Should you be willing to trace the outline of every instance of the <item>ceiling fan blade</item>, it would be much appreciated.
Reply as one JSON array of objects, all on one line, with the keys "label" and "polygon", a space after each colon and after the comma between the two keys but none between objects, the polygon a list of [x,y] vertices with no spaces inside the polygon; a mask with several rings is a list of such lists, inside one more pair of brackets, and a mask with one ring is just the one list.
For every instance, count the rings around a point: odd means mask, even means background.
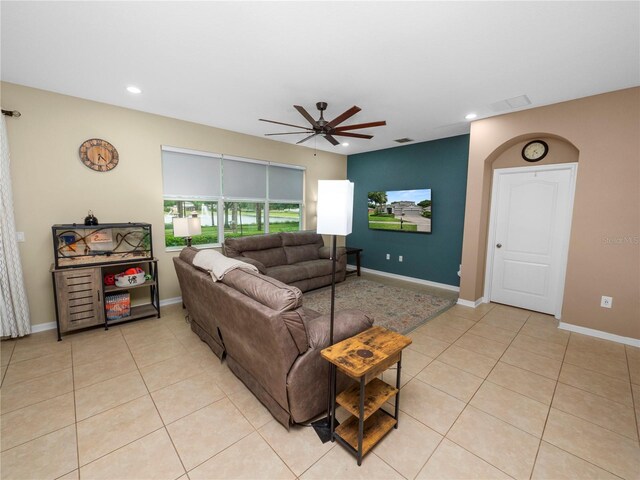
[{"label": "ceiling fan blade", "polygon": [[331,135],[338,136],[343,136],[356,138],[360,138],[369,139],[373,138],[373,135],[360,134],[347,132],[338,131],[334,131]]},{"label": "ceiling fan blade", "polygon": [[260,121],[277,124],[282,125],[289,126],[297,128],[302,128],[306,130],[308,129],[308,127],[300,126],[286,123],[275,121],[264,119],[259,119],[259,121]]},{"label": "ceiling fan blade", "polygon": [[312,132],[309,130],[306,131],[296,132],[289,132],[277,133],[273,133],[263,134],[266,136],[282,135],[303,134],[307,134]]},{"label": "ceiling fan blade", "polygon": [[324,138],[335,146],[339,144],[340,142],[332,136],[329,134],[324,134]]},{"label": "ceiling fan blade", "polygon": [[296,144],[300,144],[303,143],[318,134],[316,133],[314,133],[297,142],[296,143]]},{"label": "ceiling fan blade", "polygon": [[340,131],[367,128],[380,126],[384,126],[386,125],[386,121],[377,121],[375,122],[371,122],[359,124],[350,125],[338,127],[335,128],[336,131]]},{"label": "ceiling fan blade", "polygon": [[327,126],[331,128],[335,127],[339,124],[346,120],[357,113],[362,110],[358,106],[354,106],[349,109],[337,117],[327,124]]},{"label": "ceiling fan blade", "polygon": [[295,107],[301,115],[314,127],[319,127],[318,123],[317,122],[304,108],[304,107],[298,105],[294,105],[294,109]]}]

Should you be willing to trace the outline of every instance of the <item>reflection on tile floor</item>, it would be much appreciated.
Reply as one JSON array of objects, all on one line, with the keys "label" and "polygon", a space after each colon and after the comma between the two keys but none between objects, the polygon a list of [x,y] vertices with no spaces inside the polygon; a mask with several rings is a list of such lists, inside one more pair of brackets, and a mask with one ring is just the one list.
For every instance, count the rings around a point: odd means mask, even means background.
[{"label": "reflection on tile floor", "polygon": [[[640,349],[556,329],[557,322],[550,316],[491,303],[474,309],[456,306],[410,334],[414,342],[403,357],[400,429],[392,431],[358,466],[340,445],[321,443],[311,428],[300,426],[285,430],[192,332],[178,304],[163,308],[163,317],[67,336],[58,343],[52,330],[0,344],[1,479],[165,478],[170,479],[292,478],[525,479],[640,478]],[[439,293],[437,289],[376,277],[378,281]],[[388,381],[396,376],[391,370],[382,376]]]}]

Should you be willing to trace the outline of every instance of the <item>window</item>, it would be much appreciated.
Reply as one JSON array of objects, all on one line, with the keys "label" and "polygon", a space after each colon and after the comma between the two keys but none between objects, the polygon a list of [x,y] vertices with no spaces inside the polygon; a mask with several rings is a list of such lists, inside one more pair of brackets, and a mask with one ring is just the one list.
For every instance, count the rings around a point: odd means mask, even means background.
[{"label": "window", "polygon": [[301,211],[300,204],[296,203],[269,203],[269,231],[272,233],[282,232],[297,231],[302,229],[301,220]]},{"label": "window", "polygon": [[224,237],[237,237],[265,234],[265,204],[258,202],[224,202]]},{"label": "window", "polygon": [[304,168],[292,165],[284,165],[217,154],[187,150],[163,146],[162,152],[165,237],[165,246],[179,248],[186,244],[185,239],[173,236],[173,218],[196,216],[200,218],[202,233],[192,238],[192,245],[217,245],[222,243],[225,237],[237,237],[303,229],[303,206]]},{"label": "window", "polygon": [[181,247],[185,245],[184,238],[173,237],[173,218],[189,217],[195,215],[200,218],[202,234],[192,237],[192,244],[197,245],[218,244],[219,235],[218,230],[218,202],[190,200],[170,200],[164,199],[164,208],[165,240],[166,247]]}]

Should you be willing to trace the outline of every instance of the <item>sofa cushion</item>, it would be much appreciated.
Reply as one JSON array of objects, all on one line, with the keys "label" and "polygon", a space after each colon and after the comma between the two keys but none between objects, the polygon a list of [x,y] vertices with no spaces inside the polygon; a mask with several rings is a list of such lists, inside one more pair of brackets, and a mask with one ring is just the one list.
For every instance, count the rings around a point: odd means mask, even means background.
[{"label": "sofa cushion", "polygon": [[286,284],[290,284],[300,280],[304,280],[308,278],[308,271],[304,268],[302,268],[298,265],[288,265],[284,265],[276,266],[267,268],[265,274],[278,280]]},{"label": "sofa cushion", "polygon": [[282,246],[282,239],[279,234],[269,234],[263,235],[233,238],[225,238],[225,255],[230,256],[238,256],[247,251],[254,251],[274,248]]},{"label": "sofa cushion", "polygon": [[[332,274],[332,261],[325,259],[319,259],[299,263],[295,266],[305,269],[307,278],[313,278]],[[338,265],[336,265],[336,269],[340,269]]]},{"label": "sofa cushion", "polygon": [[315,260],[319,258],[319,247],[315,244],[307,244],[309,245],[290,246],[286,246],[283,248],[286,256],[287,262],[289,265],[294,264],[305,261],[311,260]]},{"label": "sofa cushion", "polygon": [[293,310],[301,306],[302,302],[302,293],[298,288],[287,285],[273,278],[254,272],[242,270],[233,270],[225,275],[221,282],[234,289],[252,298],[258,302],[274,310],[282,312],[282,311]]},{"label": "sofa cushion", "polygon": [[230,258],[235,258],[247,263],[256,267],[260,273],[264,274],[266,272],[266,268],[265,265],[260,262],[259,261],[249,257],[244,256],[240,256],[238,257],[232,257]]},{"label": "sofa cushion", "polygon": [[239,258],[245,257],[253,259],[263,264],[266,268],[281,265],[287,265],[287,260],[283,247],[278,247],[276,248],[272,248],[260,250],[250,250],[242,252],[241,257]]},{"label": "sofa cushion", "polygon": [[314,232],[308,232],[300,231],[298,232],[281,232],[280,234],[283,247],[284,246],[293,246],[315,244],[319,247],[324,245],[323,237],[321,235]]}]

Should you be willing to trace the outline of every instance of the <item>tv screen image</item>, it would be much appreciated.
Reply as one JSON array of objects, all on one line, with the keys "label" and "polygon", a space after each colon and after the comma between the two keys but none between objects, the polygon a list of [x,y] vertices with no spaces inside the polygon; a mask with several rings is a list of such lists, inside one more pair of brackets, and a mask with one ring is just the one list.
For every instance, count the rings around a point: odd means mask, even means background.
[{"label": "tv screen image", "polygon": [[368,225],[370,229],[379,230],[387,230],[400,232],[431,233],[432,206],[431,189],[375,191],[368,193]]}]

